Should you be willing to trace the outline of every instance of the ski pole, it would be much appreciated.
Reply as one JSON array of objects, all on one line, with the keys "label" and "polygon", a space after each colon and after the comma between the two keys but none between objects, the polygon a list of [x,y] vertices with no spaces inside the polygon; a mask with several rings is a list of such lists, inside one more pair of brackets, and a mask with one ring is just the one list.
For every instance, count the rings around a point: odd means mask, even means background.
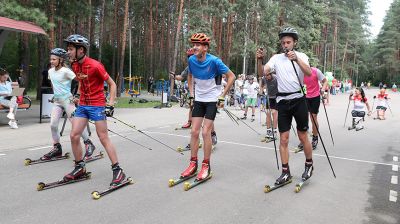
[{"label": "ski pole", "polygon": [[224,108],[223,109],[226,113],[230,119],[238,125],[239,125],[239,124],[236,119],[232,116],[231,112],[227,110]]},{"label": "ski pole", "polygon": [[[323,140],[319,131],[319,129],[318,127],[316,128],[324,150],[326,156],[333,174],[333,175],[336,179],[336,175],[335,173],[332,165],[328,154],[324,144]],[[291,60],[292,65],[299,82],[300,87],[303,94],[304,99],[307,107],[307,116],[308,114],[308,105],[305,97],[304,97],[305,95],[303,87],[303,85],[302,85],[298,74],[293,61]],[[313,116],[311,116],[313,123],[316,127],[316,124],[315,120]]]},{"label": "ski pole", "polygon": [[391,108],[389,104],[388,99],[386,99],[387,104],[392,116],[393,118],[394,116],[392,112]]},{"label": "ski pole", "polygon": [[[108,131],[116,135],[129,141],[140,146],[149,150],[152,150],[152,148],[145,146],[129,138],[127,138],[127,137],[120,134],[107,128]],[[90,123],[94,125],[96,124],[94,122],[89,120],[89,124]]]},{"label": "ski pole", "polygon": [[141,130],[137,129],[135,126],[128,124],[121,120],[113,116],[110,117],[125,125],[135,130],[144,135],[161,144],[174,151],[175,152],[180,153],[178,154],[185,155],[181,152],[179,152],[174,149],[171,147],[160,141],[149,135],[145,133]]},{"label": "ski pole", "polygon": [[229,112],[235,119],[240,121],[252,130],[259,135],[261,135],[261,133],[260,133],[254,129],[238,117],[227,109],[224,110],[228,111],[229,111]]},{"label": "ski pole", "polygon": [[[272,110],[270,106],[270,103],[269,94],[267,94],[267,101],[268,99],[267,103],[270,113],[270,123],[272,130],[272,134],[274,145],[274,149],[276,158],[277,168],[279,171],[279,164],[277,152],[276,141],[274,130],[274,122],[272,114]],[[266,114],[267,116],[269,115],[267,114]]]},{"label": "ski pole", "polygon": [[334,142],[332,133],[330,123],[329,121],[327,112],[325,104],[323,102],[323,98],[321,98],[321,99],[325,113],[329,129],[331,138],[333,144],[334,146]]},{"label": "ski pole", "polygon": [[372,106],[371,115],[374,111],[374,107],[375,101],[376,96],[374,96],[374,98]]},{"label": "ski pole", "polygon": [[347,109],[344,123],[343,127],[345,127],[346,121],[347,121],[347,117],[349,109],[350,103],[350,97],[349,99],[348,105]]}]

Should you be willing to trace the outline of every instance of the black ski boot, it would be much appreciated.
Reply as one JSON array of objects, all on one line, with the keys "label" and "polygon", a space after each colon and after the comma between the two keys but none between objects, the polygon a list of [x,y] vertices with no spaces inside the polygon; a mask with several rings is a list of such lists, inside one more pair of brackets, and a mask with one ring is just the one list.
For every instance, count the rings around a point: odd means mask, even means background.
[{"label": "black ski boot", "polygon": [[90,158],[93,154],[93,153],[96,148],[93,143],[92,143],[90,139],[88,139],[84,141],[85,147],[85,159]]},{"label": "black ski boot", "polygon": [[255,115],[252,115],[251,120],[251,122],[254,122],[255,120]]},{"label": "black ski boot", "polygon": [[305,165],[305,169],[302,175],[302,178],[304,181],[308,179],[312,176],[313,170],[314,169],[312,161],[311,163],[310,163],[306,161]]},{"label": "black ski boot", "polygon": [[280,177],[278,177],[277,181],[276,179],[275,185],[281,185],[286,183],[290,181],[291,181],[292,177],[290,173],[290,171],[288,165],[285,166],[285,168],[282,164],[282,173]]},{"label": "black ski boot", "polygon": [[80,178],[86,174],[85,162],[82,160],[75,162],[75,166],[73,171],[70,173],[64,176],[64,181],[66,181],[75,180]]},{"label": "black ski boot", "polygon": [[318,136],[314,136],[313,134],[312,139],[312,148],[314,151],[317,147],[318,143]]},{"label": "black ski boot", "polygon": [[245,115],[239,119],[243,120],[246,120],[247,118],[247,114],[243,114]]},{"label": "black ski boot", "polygon": [[60,143],[56,143],[55,145],[54,143],[52,150],[40,158],[42,160],[50,160],[50,159],[62,156],[62,147]]},{"label": "black ski boot", "polygon": [[117,185],[121,184],[121,182],[125,180],[126,176],[122,169],[119,165],[119,163],[115,163],[117,164],[112,165],[113,177],[112,182],[110,184],[111,187],[117,186]]},{"label": "black ski boot", "polygon": [[215,146],[217,143],[217,136],[215,131],[212,131],[211,134],[212,141],[212,145]]}]

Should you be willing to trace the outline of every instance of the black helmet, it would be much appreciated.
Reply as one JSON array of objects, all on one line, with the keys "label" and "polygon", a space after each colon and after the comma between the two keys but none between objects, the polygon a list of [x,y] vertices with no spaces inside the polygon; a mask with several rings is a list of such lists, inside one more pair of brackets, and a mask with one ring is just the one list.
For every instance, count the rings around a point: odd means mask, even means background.
[{"label": "black helmet", "polygon": [[50,55],[54,55],[62,58],[66,58],[64,57],[68,54],[67,53],[64,49],[60,48],[55,48],[51,50]]},{"label": "black helmet", "polygon": [[86,49],[88,49],[90,45],[87,38],[86,38],[81,35],[77,34],[73,34],[64,39],[64,42],[68,44],[72,44],[76,46],[81,46],[85,48]]},{"label": "black helmet", "polygon": [[298,38],[298,33],[294,28],[290,27],[287,27],[283,29],[279,32],[279,39],[280,39],[285,36],[289,36],[293,37],[297,42]]}]

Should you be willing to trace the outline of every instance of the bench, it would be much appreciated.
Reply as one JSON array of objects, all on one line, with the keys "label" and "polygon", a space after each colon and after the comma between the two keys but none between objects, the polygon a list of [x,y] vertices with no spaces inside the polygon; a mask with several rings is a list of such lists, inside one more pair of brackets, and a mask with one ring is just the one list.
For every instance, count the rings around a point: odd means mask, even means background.
[{"label": "bench", "polygon": [[[30,109],[32,103],[30,98],[27,96],[22,96],[22,99],[18,101],[17,99],[18,104],[18,108],[17,111],[22,111]],[[2,105],[0,105],[0,112],[7,112],[9,111],[8,107],[6,107]]]}]

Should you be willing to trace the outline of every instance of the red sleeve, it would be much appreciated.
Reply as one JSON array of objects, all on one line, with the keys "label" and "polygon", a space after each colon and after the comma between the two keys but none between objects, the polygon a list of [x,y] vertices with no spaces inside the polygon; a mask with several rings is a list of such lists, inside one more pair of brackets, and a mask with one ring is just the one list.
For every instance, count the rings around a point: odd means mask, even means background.
[{"label": "red sleeve", "polygon": [[97,67],[98,72],[102,79],[105,81],[109,78],[109,75],[105,69],[103,64],[99,63],[99,65]]},{"label": "red sleeve", "polygon": [[367,102],[367,97],[364,97],[364,101]]}]

